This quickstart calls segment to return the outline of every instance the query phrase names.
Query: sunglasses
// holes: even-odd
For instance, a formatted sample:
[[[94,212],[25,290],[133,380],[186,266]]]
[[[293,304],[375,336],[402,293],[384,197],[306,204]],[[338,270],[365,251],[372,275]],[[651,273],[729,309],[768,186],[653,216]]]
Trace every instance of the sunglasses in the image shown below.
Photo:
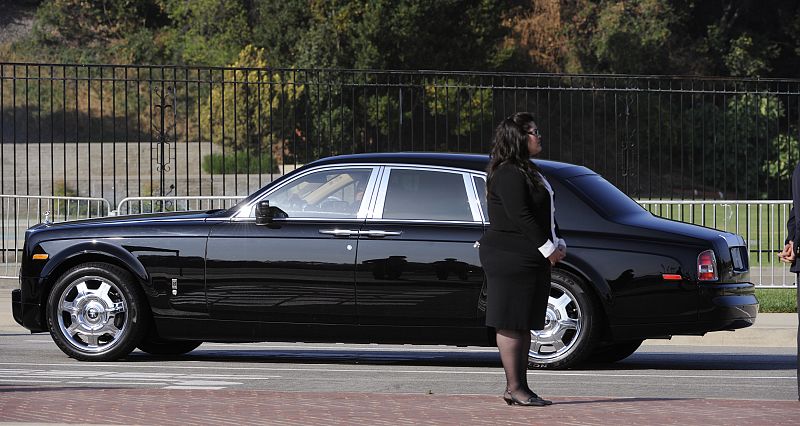
[[[542,135],[539,129],[537,128],[532,130],[526,133],[530,134],[528,135],[533,135],[537,137],[542,137]]]

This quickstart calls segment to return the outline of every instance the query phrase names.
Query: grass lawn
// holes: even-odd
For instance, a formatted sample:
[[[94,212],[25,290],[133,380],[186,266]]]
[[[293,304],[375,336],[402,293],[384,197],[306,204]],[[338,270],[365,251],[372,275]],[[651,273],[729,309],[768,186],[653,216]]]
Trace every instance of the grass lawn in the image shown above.
[[[797,312],[797,294],[795,289],[778,289],[762,288],[755,291],[760,304],[759,312],[764,313],[792,313]]]
[[[750,266],[767,266],[780,264],[775,254],[783,248],[783,243],[786,236],[786,230],[785,226],[791,203],[785,203],[771,204],[765,201],[757,201],[747,204],[740,204],[730,203],[718,204],[711,202],[696,201],[691,204],[667,205],[647,204],[648,200],[639,200],[644,204],[646,209],[658,216],[735,233],[743,236],[748,246]]]

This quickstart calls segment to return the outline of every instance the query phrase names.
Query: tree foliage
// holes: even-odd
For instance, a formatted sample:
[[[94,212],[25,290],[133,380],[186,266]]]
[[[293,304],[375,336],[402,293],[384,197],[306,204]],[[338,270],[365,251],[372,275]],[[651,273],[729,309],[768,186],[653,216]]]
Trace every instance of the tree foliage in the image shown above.
[[[289,134],[281,133],[282,129],[294,127],[284,125],[289,110],[302,98],[304,86],[295,82],[292,73],[274,72],[269,69],[263,50],[247,44],[239,53],[237,60],[229,65],[236,69],[220,71],[208,98],[201,108],[200,117],[201,130],[213,140],[234,152],[240,152],[247,156],[258,153],[271,153],[281,161]]]

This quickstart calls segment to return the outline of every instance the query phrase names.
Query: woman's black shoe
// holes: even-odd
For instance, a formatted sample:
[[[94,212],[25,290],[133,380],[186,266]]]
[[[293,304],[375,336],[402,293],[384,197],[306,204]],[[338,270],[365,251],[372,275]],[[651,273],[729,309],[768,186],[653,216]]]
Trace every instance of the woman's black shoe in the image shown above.
[[[543,406],[552,405],[552,401],[547,400],[543,399],[536,394],[535,393],[530,397],[526,400],[520,400],[516,398],[507,390],[503,394],[504,401],[509,405],[534,406]]]

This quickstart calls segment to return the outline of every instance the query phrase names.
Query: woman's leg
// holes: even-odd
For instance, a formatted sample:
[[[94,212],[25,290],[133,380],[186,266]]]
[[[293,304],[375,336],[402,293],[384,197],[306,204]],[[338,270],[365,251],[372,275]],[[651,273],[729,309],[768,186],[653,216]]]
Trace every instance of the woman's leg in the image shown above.
[[[522,389],[529,394],[533,393],[528,384],[527,378],[528,366],[528,355],[531,342],[531,335],[530,331],[524,331],[521,335],[520,353],[518,359],[518,366],[519,374],[521,379]]]
[[[499,351],[507,382],[507,390],[518,400],[526,400],[531,396],[530,392],[527,388],[527,349],[530,345],[530,332],[523,330],[498,329],[496,332],[496,338]],[[522,362],[521,359],[523,353],[526,369],[522,372],[521,367]],[[526,335],[529,344],[525,345]]]

